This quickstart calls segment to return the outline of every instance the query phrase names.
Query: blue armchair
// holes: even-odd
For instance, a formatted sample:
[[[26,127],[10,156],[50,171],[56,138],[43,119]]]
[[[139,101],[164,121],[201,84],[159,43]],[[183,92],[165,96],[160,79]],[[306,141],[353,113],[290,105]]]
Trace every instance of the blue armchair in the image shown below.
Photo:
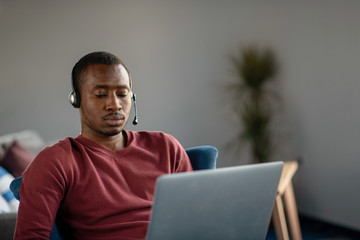
[[[207,145],[199,146],[185,149],[194,170],[215,169],[216,167],[216,163],[218,156],[218,152],[217,148]],[[18,177],[12,181],[10,185],[10,189],[14,195],[16,199],[20,200],[19,190],[21,185],[22,177]],[[50,236],[50,240],[62,240],[61,234],[59,232],[55,221],[54,227]]]

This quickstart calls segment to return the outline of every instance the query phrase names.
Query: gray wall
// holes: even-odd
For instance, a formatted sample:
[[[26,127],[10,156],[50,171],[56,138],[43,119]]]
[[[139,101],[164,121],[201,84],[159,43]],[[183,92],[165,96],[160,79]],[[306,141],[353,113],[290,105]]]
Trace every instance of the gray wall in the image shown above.
[[[86,53],[98,50],[110,51],[121,57],[128,65],[134,81],[134,91],[138,94],[139,126],[128,125],[128,129],[162,130],[174,135],[186,147],[207,144],[216,145],[220,149],[219,166],[239,165],[249,162],[247,154],[235,157],[224,149],[224,144],[234,135],[233,114],[222,93],[222,84],[232,78],[227,54],[248,43],[272,46],[277,53],[281,68],[277,84],[283,99],[281,113],[277,119],[282,131],[276,160],[288,160],[302,157],[303,161],[294,180],[299,211],[312,216],[360,230],[359,156],[360,120],[359,70],[360,42],[360,1],[305,1],[300,2],[277,1],[165,1],[14,1],[0,0],[0,135],[29,128],[37,130],[48,141],[79,134],[80,128],[78,113],[66,100],[70,89],[70,71],[75,62]]]

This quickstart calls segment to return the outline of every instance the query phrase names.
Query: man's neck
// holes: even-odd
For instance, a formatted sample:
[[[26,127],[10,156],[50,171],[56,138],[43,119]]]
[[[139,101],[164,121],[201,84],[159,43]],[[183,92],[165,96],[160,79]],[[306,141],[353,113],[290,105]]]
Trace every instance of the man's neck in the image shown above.
[[[108,149],[115,152],[125,147],[126,147],[127,141],[126,133],[123,131],[118,134],[113,136],[107,136],[99,134],[95,135],[90,135],[83,132],[80,134],[84,137],[91,140]]]

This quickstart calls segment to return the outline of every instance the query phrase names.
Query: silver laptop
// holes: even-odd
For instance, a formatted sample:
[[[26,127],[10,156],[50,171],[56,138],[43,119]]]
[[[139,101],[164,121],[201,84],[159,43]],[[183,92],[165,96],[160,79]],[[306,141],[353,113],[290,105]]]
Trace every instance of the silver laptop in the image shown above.
[[[235,167],[221,168],[214,170],[206,170],[162,176],[158,178],[156,187],[154,204],[152,209],[152,213],[146,240],[193,240],[252,239],[265,239],[267,232],[276,195],[277,189],[283,166],[282,162],[261,163]]]

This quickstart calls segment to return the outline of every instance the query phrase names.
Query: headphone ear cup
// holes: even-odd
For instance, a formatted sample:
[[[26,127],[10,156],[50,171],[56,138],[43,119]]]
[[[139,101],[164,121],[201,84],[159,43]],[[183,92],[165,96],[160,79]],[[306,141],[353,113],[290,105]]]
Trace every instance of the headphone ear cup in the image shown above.
[[[73,90],[69,95],[69,101],[72,105],[73,107],[78,108],[79,108],[80,104],[80,102],[78,98],[78,96]]]

